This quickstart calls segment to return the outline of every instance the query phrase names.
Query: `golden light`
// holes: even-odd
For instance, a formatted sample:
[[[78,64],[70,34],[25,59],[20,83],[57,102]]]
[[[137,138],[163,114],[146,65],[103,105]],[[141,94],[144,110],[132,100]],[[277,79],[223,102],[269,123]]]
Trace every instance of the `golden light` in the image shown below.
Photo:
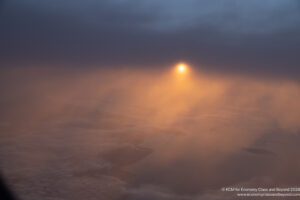
[[[179,71],[184,71],[185,69],[186,68],[182,65],[180,66],[179,67]]]
[[[187,68],[186,64],[182,63],[181,63],[177,65],[177,71],[181,73],[185,72],[187,69]]]

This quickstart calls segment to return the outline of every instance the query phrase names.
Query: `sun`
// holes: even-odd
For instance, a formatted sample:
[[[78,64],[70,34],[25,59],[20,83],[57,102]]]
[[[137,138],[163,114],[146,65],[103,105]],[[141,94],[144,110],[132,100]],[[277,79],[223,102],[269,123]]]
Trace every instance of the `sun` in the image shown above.
[[[180,65],[178,69],[180,70],[178,71],[184,71],[185,70],[185,66],[181,65]]]
[[[181,63],[177,65],[177,68],[178,72],[182,73],[186,71],[187,69],[187,68],[186,64],[182,63]]]

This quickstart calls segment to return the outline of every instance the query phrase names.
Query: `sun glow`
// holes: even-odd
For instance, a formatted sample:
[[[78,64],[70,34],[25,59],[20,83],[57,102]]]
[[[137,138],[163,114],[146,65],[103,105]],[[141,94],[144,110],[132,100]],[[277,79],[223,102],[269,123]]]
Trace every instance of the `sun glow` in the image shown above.
[[[177,70],[182,73],[183,72],[187,71],[186,70],[186,65],[182,63],[181,63],[177,65]]]
[[[183,74],[185,74],[189,71],[188,66],[187,64],[180,62],[182,63],[178,63],[175,67],[175,69],[176,73]]]
[[[181,65],[180,67],[179,65],[179,71],[182,71],[180,72],[185,71],[185,66]]]

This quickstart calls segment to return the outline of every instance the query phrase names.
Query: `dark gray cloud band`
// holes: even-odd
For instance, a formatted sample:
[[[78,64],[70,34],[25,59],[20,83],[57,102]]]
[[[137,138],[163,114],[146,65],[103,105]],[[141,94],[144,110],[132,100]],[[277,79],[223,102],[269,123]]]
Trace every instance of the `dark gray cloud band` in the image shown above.
[[[116,66],[117,65],[146,67],[153,66],[164,66],[182,60],[192,63],[197,68],[231,73],[235,72],[292,77],[298,79],[300,59],[298,55],[300,51],[300,21],[299,2],[290,0],[286,1],[280,0],[263,2],[259,1],[243,2],[233,0],[224,2],[218,1],[196,1],[192,0],[184,1],[129,1],[125,0],[103,1],[39,1],[33,0],[24,2],[17,0],[13,1],[5,1],[2,6],[0,21],[1,29],[0,36],[2,44],[0,48],[2,64],[33,64],[31,63],[82,65]]]

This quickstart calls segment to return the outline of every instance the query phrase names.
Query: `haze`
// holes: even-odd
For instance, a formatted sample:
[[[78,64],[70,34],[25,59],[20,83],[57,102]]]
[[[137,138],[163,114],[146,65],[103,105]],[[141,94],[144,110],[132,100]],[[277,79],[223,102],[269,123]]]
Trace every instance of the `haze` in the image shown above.
[[[232,0],[224,2],[216,1],[130,1],[124,0],[84,1],[13,1],[1,1],[0,8],[1,39],[0,52],[0,111],[0,167],[3,177],[16,196],[25,200],[44,199],[59,200],[63,199],[144,200],[194,200],[237,199],[236,193],[222,192],[221,187],[290,187],[299,185],[300,115],[299,55],[299,2],[290,0],[244,2]],[[176,67],[181,62],[187,67],[181,73]]]

